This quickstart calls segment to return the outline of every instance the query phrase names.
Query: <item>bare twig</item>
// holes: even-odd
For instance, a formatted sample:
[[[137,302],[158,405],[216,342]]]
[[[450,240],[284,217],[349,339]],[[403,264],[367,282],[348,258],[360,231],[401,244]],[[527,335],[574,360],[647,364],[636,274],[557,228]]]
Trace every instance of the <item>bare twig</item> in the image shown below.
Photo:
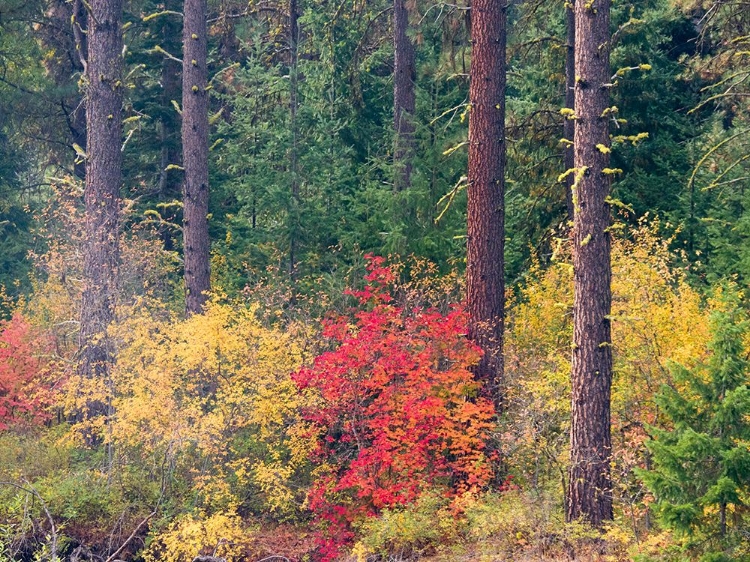
[[[114,553],[107,558],[105,562],[113,562],[116,558],[125,548],[133,539],[141,528],[152,518],[158,513],[156,509],[151,513],[139,523],[130,535]]]
[[[51,562],[57,562],[60,560],[57,556],[57,540],[58,542],[57,528],[50,512],[44,500],[31,483],[24,479],[22,482],[26,485],[23,486],[14,482],[6,481],[0,481],[0,485],[4,485],[12,487],[25,492],[33,496],[39,501],[41,506],[50,525],[50,540]]]

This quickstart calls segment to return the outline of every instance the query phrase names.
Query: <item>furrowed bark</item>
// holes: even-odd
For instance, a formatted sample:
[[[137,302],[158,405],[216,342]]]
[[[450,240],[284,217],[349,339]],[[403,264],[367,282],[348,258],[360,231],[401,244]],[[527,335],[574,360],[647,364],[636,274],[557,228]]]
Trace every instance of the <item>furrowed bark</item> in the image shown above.
[[[82,299],[80,343],[81,353],[80,373],[88,377],[100,377],[108,375],[111,358],[111,351],[106,331],[114,316],[117,293],[117,275],[119,255],[118,233],[119,221],[119,192],[121,184],[122,102],[123,98],[122,73],[122,43],[121,34],[122,0],[92,0],[88,31],[88,65],[86,95],[87,133],[88,142],[85,195],[84,289]]]
[[[85,203],[85,236],[83,248],[83,270],[84,281],[80,321],[78,373],[83,379],[103,381],[107,389],[111,384],[110,374],[114,356],[113,343],[107,332],[115,316],[118,286],[120,189],[122,180],[122,113],[123,93],[122,74],[123,70],[121,25],[122,19],[122,0],[91,0],[87,34],[88,46],[86,82],[86,110],[87,150],[84,199]],[[78,416],[88,418],[111,413],[110,400],[106,398],[89,400]],[[97,436],[90,435],[87,440],[92,444],[97,441]]]
[[[470,102],[467,237],[467,304],[470,317],[469,337],[484,349],[484,355],[475,371],[477,378],[484,382],[485,392],[499,408],[502,402],[504,302],[504,175],[506,152],[504,129],[505,123],[505,109],[506,7],[504,2],[496,0],[477,0],[472,3],[471,14],[472,58],[470,74]]]
[[[184,0],[183,52],[182,134],[184,179],[183,241],[184,251],[184,275],[186,291],[186,314],[202,313],[210,286],[210,244],[208,226],[209,183],[208,172],[208,131],[207,50],[207,0]]]
[[[574,143],[576,178],[573,188],[574,217],[573,250],[575,291],[574,304],[574,331],[572,375],[571,460],[567,520],[583,519],[596,527],[613,517],[610,465],[611,454],[610,405],[612,374],[612,357],[610,316],[611,308],[610,207],[607,201],[610,189],[609,158],[610,139],[606,111],[609,101],[610,63],[609,0],[594,0],[590,3],[579,0],[575,6],[576,47],[575,52],[576,83],[575,88],[575,134]]]

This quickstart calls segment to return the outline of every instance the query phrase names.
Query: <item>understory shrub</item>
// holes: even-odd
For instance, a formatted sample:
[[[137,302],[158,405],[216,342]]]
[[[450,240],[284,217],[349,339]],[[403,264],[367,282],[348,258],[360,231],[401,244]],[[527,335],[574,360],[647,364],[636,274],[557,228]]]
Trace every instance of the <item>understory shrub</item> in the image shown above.
[[[311,424],[317,446],[313,453],[314,479],[306,502],[321,523],[320,555],[329,560],[354,538],[353,524],[388,509],[413,503],[425,491],[451,496],[486,486],[492,475],[491,464],[484,451],[493,413],[492,403],[478,396],[479,386],[469,369],[480,358],[480,350],[466,338],[466,315],[459,305],[444,313],[426,306],[405,307],[397,304],[391,291],[396,276],[381,258],[370,258],[364,289],[350,292],[358,304],[350,313],[331,317],[325,323],[323,333],[331,349],[317,357],[311,366],[300,370],[293,377],[302,390],[312,393],[313,404],[303,409],[303,417]]]

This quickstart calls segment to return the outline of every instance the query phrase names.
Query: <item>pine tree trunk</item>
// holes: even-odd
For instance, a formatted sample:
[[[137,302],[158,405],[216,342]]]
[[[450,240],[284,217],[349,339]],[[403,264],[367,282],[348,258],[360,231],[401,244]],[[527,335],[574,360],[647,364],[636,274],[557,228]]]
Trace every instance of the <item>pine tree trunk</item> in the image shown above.
[[[405,4],[405,0],[394,0],[394,123],[395,135],[394,158],[394,185],[397,192],[410,187],[413,167],[415,126],[414,119],[416,99],[415,87],[416,75],[415,49],[408,35],[408,11]]]
[[[574,4],[572,0],[565,6],[567,35],[566,40],[565,83],[565,107],[574,111],[575,101],[575,17]],[[570,142],[564,145],[564,166],[566,171],[574,168],[575,164],[573,143],[574,139],[575,120],[566,118],[564,122],[563,138]],[[571,174],[566,177],[566,203],[569,222],[574,220],[574,210],[572,189],[575,176]]]
[[[164,56],[161,69],[161,82],[162,90],[161,101],[160,138],[161,148],[159,186],[159,201],[170,202],[180,199],[181,183],[181,173],[176,169],[170,169],[170,165],[180,165],[182,161],[180,142],[180,116],[171,103],[179,101],[181,97],[180,63]],[[170,15],[162,18],[161,34],[163,47],[170,53],[178,52],[179,46],[179,24],[174,16]],[[170,251],[174,249],[173,238],[173,230],[168,224],[159,228],[165,250]],[[177,220],[173,207],[166,207],[162,213],[162,217],[166,222],[173,223]],[[179,11],[179,0],[167,0],[164,5],[166,10]]]
[[[114,318],[117,296],[117,282],[119,255],[119,195],[122,179],[121,175],[122,111],[123,94],[122,75],[122,0],[91,0],[87,38],[88,46],[86,101],[86,116],[88,147],[86,164],[85,205],[85,236],[83,252],[84,281],[79,342],[80,356],[78,371],[82,377],[108,381],[113,355],[112,343],[106,332]],[[102,403],[88,404],[88,416],[106,414],[106,406]]]
[[[500,407],[502,398],[503,364],[504,292],[504,229],[505,109],[506,5],[498,0],[474,0],[471,11],[472,60],[470,74],[470,101],[467,234],[467,305],[470,317],[469,337],[484,349],[484,355],[476,370],[476,376],[485,383],[485,391]]]
[[[610,189],[610,177],[604,171],[609,165],[609,140],[608,121],[605,112],[609,102],[608,84],[610,80],[609,49],[609,0],[595,0],[591,2],[577,2],[575,6],[576,20],[575,66],[577,75],[575,93],[575,164],[577,176],[573,192],[575,211],[573,244],[575,293],[574,302],[574,335],[572,377],[571,462],[567,520],[583,519],[597,527],[613,517],[611,476],[609,463],[611,458],[610,401],[612,374],[611,332],[609,315],[611,310],[610,209],[607,199]]]
[[[207,0],[184,0],[183,53],[183,84],[182,105],[183,119],[182,130],[184,181],[183,240],[184,248],[184,273],[186,292],[186,310],[188,314],[200,313],[207,299],[207,293],[210,289],[210,245],[208,227],[209,186],[208,181],[208,110],[207,71]]]
[[[290,75],[290,124],[291,132],[290,161],[291,190],[290,235],[289,266],[290,277],[293,282],[296,278],[299,240],[300,202],[298,156],[298,126],[297,122],[298,100],[298,48],[299,36],[297,0],[290,0],[289,9]]]

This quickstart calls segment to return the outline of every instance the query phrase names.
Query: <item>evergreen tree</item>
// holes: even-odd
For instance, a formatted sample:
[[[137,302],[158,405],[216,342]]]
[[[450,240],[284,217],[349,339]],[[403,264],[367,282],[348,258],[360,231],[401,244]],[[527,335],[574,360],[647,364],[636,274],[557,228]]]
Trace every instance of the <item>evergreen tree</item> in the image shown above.
[[[298,97],[299,93],[298,84],[299,78],[298,74],[299,50],[299,10],[297,0],[289,0],[289,116],[291,139],[289,151],[290,197],[289,204],[290,208],[289,219],[289,273],[292,280],[296,280],[297,272],[298,249],[299,243],[298,237],[299,227],[299,213],[301,204],[299,174],[299,153],[298,144],[299,140],[298,119],[299,102]]]
[[[610,42],[610,0],[598,0],[593,2],[575,2],[575,66],[576,70],[575,111],[575,131],[574,144],[575,168],[568,173],[575,173],[575,181],[572,187],[574,210],[573,252],[575,293],[574,302],[574,332],[572,368],[571,451],[567,505],[567,520],[584,519],[596,527],[613,517],[610,463],[611,453],[610,404],[612,378],[611,313],[610,211],[609,196],[611,171],[609,167],[610,140],[608,115],[610,72],[609,56]]]
[[[83,377],[93,377],[105,380],[109,377],[113,356],[112,342],[107,336],[107,329],[114,319],[117,295],[117,274],[119,263],[119,226],[122,153],[123,45],[121,28],[123,13],[122,0],[92,0],[87,37],[89,45],[86,72],[86,107],[87,143],[85,200],[84,287],[82,298],[79,342],[81,357],[79,372]],[[92,414],[104,413],[102,404],[91,404]]]
[[[750,329],[750,322],[735,292],[726,292],[722,309],[714,313],[711,319],[713,338],[708,347],[710,354],[708,359],[691,369],[675,364],[670,368],[674,382],[663,386],[656,399],[664,418],[664,428],[651,428],[652,438],[647,444],[652,457],[652,470],[639,472],[656,498],[656,511],[665,526],[689,534],[701,530],[724,535],[731,524],[737,529],[741,524],[750,486],[750,365],[745,345]]]
[[[29,275],[31,267],[26,257],[31,247],[32,237],[29,231],[31,226],[31,214],[25,210],[18,192],[20,186],[17,177],[22,167],[23,159],[7,142],[7,137],[0,127],[0,238],[4,241],[0,246],[0,295],[14,298],[26,293],[30,288]],[[4,298],[0,298],[0,320],[4,319],[10,308]]]
[[[503,374],[504,280],[505,211],[504,206],[506,148],[505,129],[506,43],[507,5],[497,0],[473,1],[471,18],[472,56],[469,99],[470,103],[468,183],[467,246],[467,306],[469,314],[469,337],[483,349],[484,354],[476,370],[477,377],[485,383],[486,392],[499,406]]]
[[[161,62],[159,85],[161,89],[155,116],[158,121],[159,166],[158,173],[158,199],[165,207],[161,214],[165,221],[174,222],[174,206],[169,204],[180,199],[181,189],[179,171],[174,168],[182,162],[181,147],[180,117],[172,104],[181,98],[180,64],[172,58],[165,56]],[[160,18],[159,24],[160,38],[165,49],[169,52],[177,51],[179,47],[179,20],[170,13],[167,17]],[[160,232],[166,251],[173,248],[173,229],[162,223]],[[165,9],[176,12],[179,8],[179,0],[165,0]],[[152,99],[158,97],[156,93]]]
[[[184,250],[184,273],[186,292],[186,310],[188,314],[200,313],[207,299],[207,293],[210,289],[210,243],[208,227],[209,185],[208,154],[209,122],[208,118],[209,102],[207,58],[207,0],[184,0],[183,42],[182,129],[183,163],[185,169],[183,230]]]

